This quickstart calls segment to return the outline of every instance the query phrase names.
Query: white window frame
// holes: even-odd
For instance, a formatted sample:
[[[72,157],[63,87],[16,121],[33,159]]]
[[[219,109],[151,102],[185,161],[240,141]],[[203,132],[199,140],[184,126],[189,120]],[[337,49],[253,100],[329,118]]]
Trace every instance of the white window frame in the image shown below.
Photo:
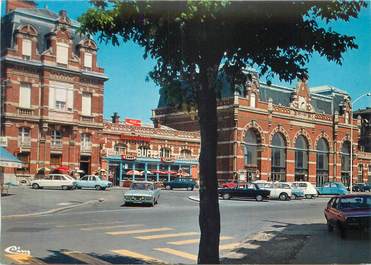
[[[51,144],[55,146],[63,145],[62,144],[62,134],[61,132],[57,130],[53,130],[51,134]]]
[[[31,84],[27,83],[22,83],[20,84],[19,97],[19,106],[23,108],[27,108],[30,109],[31,107],[31,92],[32,88]]]
[[[56,45],[56,62],[60,64],[67,65],[68,65],[69,53],[69,45],[64,43],[58,42]]]
[[[88,52],[85,52],[84,55],[84,67],[87,68],[91,69],[93,64],[93,57],[92,53]]]
[[[55,110],[68,112],[72,112],[73,111],[74,99],[74,88],[73,84],[61,82],[54,81],[50,81],[49,84],[49,108]],[[64,98],[59,99],[58,100],[56,91],[59,91],[59,93],[64,93],[63,96]]]
[[[83,92],[82,95],[82,106],[81,104],[82,109],[81,114],[87,116],[91,116],[92,112],[92,94],[90,93]]]
[[[31,132],[30,128],[25,127],[21,127],[23,128],[20,128],[18,133],[19,139],[21,143],[30,143],[31,137]]]
[[[29,39],[26,38],[22,39],[22,54],[24,59],[30,60],[32,55],[32,41]]]

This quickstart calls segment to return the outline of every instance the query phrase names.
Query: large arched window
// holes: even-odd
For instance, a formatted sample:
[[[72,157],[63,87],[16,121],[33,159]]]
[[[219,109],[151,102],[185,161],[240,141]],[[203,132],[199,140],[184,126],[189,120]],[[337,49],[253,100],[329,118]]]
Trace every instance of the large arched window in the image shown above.
[[[295,147],[295,181],[308,181],[308,158],[309,154],[308,143],[307,139],[302,135],[299,135],[296,140]]]
[[[271,164],[272,171],[271,180],[274,181],[286,181],[286,142],[281,133],[277,133],[273,136],[272,140],[272,144],[271,149],[272,147]]]
[[[351,146],[349,141],[345,141],[342,146],[341,151],[341,179],[344,185],[345,185],[349,186],[350,178],[351,163],[350,158],[350,150]]]
[[[329,146],[327,140],[323,138],[322,138],[318,140],[316,148],[317,153],[316,166],[316,185],[318,186],[322,186],[322,184],[329,181]]]
[[[168,148],[161,148],[160,151],[160,157],[169,158],[171,154],[171,150]]]
[[[244,160],[245,168],[247,172],[247,179],[250,181],[256,180],[260,178],[259,171],[260,173],[260,157],[258,147],[260,144],[260,137],[257,131],[253,129],[249,129],[246,133],[244,141],[245,142],[244,147]]]

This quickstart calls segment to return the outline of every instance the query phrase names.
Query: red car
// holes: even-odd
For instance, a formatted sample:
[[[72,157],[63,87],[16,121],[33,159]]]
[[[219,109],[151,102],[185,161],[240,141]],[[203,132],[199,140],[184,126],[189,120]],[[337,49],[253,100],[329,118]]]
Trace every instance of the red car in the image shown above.
[[[354,229],[367,229],[370,233],[371,223],[371,195],[350,194],[352,195],[346,195],[336,196],[330,199],[324,211],[324,214],[327,221],[328,230],[331,232],[334,228],[338,229],[342,238],[345,238],[347,230]]]
[[[237,183],[233,182],[226,182],[228,183],[223,183],[222,186],[222,188],[236,188],[237,187]]]

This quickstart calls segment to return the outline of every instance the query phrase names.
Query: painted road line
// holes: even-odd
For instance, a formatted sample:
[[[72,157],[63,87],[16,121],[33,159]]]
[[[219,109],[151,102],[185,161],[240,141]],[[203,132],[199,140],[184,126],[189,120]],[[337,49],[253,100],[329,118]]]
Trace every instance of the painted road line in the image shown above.
[[[103,260],[78,251],[67,251],[61,253],[63,254],[73,258],[74,259],[81,261],[87,264],[93,265],[97,265],[101,264],[106,265],[110,265],[112,264]]]
[[[186,259],[194,261],[194,262],[197,261],[197,256],[190,253],[173,249],[169,248],[156,248],[154,249],[163,252],[180,257]]]
[[[106,232],[106,234],[113,235],[125,235],[136,234],[145,233],[156,232],[167,231],[174,230],[174,228],[164,227],[160,228],[146,229],[138,230],[134,230],[120,231],[110,232]]]
[[[183,240],[179,241],[167,242],[167,244],[176,245],[183,245],[194,244],[199,243],[199,239],[192,239],[188,240]],[[233,237],[226,236],[222,236],[221,235],[220,240],[226,240],[233,239]]]
[[[47,264],[39,259],[35,258],[30,255],[26,254],[5,254],[6,257],[12,260],[18,264]]]
[[[134,237],[134,238],[144,240],[151,240],[156,239],[171,238],[175,237],[188,236],[199,235],[199,233],[197,232],[184,232],[186,233],[182,233],[166,234],[159,234],[155,235],[143,236]]]
[[[62,225],[56,225],[56,228],[60,228],[77,227],[82,227],[87,226],[87,227],[91,226],[102,225],[107,225],[107,222],[103,223],[86,223],[78,224]],[[110,222],[110,224],[123,224],[123,222],[122,221],[119,221],[115,222]]]
[[[145,226],[142,224],[133,224],[129,225],[124,225],[108,226],[93,227],[85,228],[80,228],[80,230],[85,231],[103,230],[108,230],[117,228],[132,227]]]
[[[111,251],[119,255],[127,257],[136,259],[149,263],[162,263],[162,264],[166,263],[158,259],[135,252],[125,249],[120,249],[118,250],[113,250]]]
[[[219,250],[227,250],[235,248],[239,246],[241,244],[239,243],[230,243],[232,244],[227,244],[221,245],[219,246]]]

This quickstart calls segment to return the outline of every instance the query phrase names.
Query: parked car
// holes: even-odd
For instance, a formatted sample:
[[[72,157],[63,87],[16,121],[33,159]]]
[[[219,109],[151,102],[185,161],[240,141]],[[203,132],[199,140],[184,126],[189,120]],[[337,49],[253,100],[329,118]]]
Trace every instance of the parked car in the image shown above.
[[[160,189],[156,188],[154,184],[155,183],[143,181],[136,181],[131,184],[129,191],[127,191],[124,195],[124,204],[126,205],[130,203],[139,204],[149,204],[153,206],[158,203],[158,202],[160,195]]]
[[[270,191],[266,190],[260,189],[258,185],[250,183],[251,184],[241,185],[236,186],[238,187],[232,188],[222,188],[218,189],[219,198],[220,197],[221,197],[226,200],[228,200],[232,198],[252,198],[257,200],[255,201],[262,201],[265,199],[269,199],[270,195]]]
[[[292,195],[292,191],[290,185],[286,183],[280,182],[275,182],[257,181],[252,182],[256,184],[260,187],[258,188],[268,190],[270,191],[270,199],[289,200],[291,199]]]
[[[75,184],[75,180],[72,180],[68,175],[60,174],[51,174],[47,176],[46,176],[42,179],[32,180],[31,185],[33,189],[46,188],[60,188],[64,190],[70,189],[74,189],[73,188]]]
[[[291,199],[303,199],[305,196],[305,194],[303,190],[296,187],[291,184],[293,183],[290,183],[286,182],[286,184],[288,184],[290,186],[292,193]]]
[[[371,195],[366,195],[353,194],[349,195],[343,195],[334,197],[330,199],[324,211],[324,214],[327,221],[328,232],[333,231],[334,227],[338,229],[342,238],[346,237],[347,230],[354,229],[366,229],[370,232],[371,224]]]
[[[305,198],[309,199],[310,198],[314,198],[318,196],[318,193],[315,187],[310,182],[300,181],[295,181],[297,182],[292,182],[292,185],[290,185],[294,188],[297,188],[303,191],[304,193]]]
[[[370,192],[371,190],[371,184],[367,183],[357,183],[352,186],[352,191],[357,192],[363,192],[367,191]]]
[[[189,178],[178,178],[170,181],[166,181],[165,180],[164,185],[167,190],[171,190],[175,188],[185,188],[188,190],[192,190],[195,188],[196,184],[196,182]]]
[[[319,187],[316,187],[317,190],[319,195],[345,195],[349,193],[349,192],[346,187],[342,183],[338,182],[326,182],[328,183],[324,183],[323,186]]]
[[[112,187],[112,182],[104,180],[102,180],[99,176],[91,175],[86,175],[84,176],[75,182],[75,186],[77,189],[86,188],[94,188],[97,190],[106,190],[106,188],[108,188]]]

